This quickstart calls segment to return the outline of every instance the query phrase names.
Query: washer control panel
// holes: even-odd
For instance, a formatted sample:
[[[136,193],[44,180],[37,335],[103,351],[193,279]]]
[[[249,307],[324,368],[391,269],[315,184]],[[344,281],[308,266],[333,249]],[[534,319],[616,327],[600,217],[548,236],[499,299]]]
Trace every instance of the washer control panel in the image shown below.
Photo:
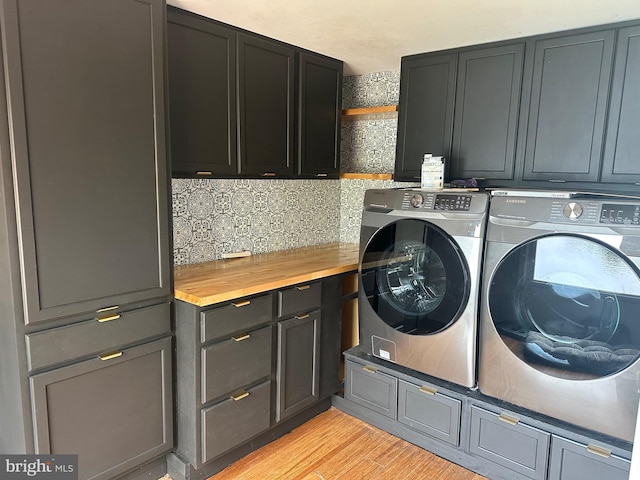
[[[412,192],[404,197],[403,208],[415,208],[431,210],[460,211],[469,211],[472,203],[472,196],[461,194],[444,194],[424,193]]]

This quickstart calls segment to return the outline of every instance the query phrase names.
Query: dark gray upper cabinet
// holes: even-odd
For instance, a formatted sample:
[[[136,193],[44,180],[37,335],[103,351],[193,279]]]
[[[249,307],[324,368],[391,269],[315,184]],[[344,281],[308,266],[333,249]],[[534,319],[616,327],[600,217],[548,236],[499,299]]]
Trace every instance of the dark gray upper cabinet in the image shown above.
[[[169,8],[167,29],[170,112],[170,131],[172,171],[177,174],[215,176],[237,174],[236,109],[236,64],[235,31],[192,15],[184,14],[174,8]]]
[[[298,114],[298,175],[313,178],[338,178],[339,174],[340,121],[342,90],[343,65],[340,61],[307,52],[301,52],[298,57],[299,85]]]
[[[640,182],[640,164],[639,160],[640,144],[640,135],[638,135],[638,125],[640,125],[640,69],[640,26],[621,29],[618,34],[617,49],[612,84],[608,124],[604,154],[602,174],[602,180],[606,182],[636,183]]]
[[[531,98],[523,180],[542,180],[554,182],[598,182],[602,150],[615,38],[615,29],[582,34],[539,39],[535,45]]]
[[[295,48],[250,34],[237,33],[239,137],[239,156],[240,174],[262,177],[294,176],[294,152]]]
[[[519,118],[524,55],[524,42],[515,44],[460,52],[458,60],[458,67],[452,147],[449,174],[450,178],[486,178],[506,180],[513,180],[516,152],[516,138]]]
[[[63,14],[59,2],[8,1],[2,3],[5,74],[17,207],[25,322],[31,324],[51,319],[83,314],[104,308],[169,295],[170,291],[169,264],[167,177],[165,153],[164,94],[164,5],[158,1],[65,1]]]
[[[399,181],[420,181],[421,167],[425,153],[449,158],[451,149],[456,78],[457,53],[440,55],[421,55],[403,58],[401,64],[401,74],[398,127],[394,180]]]

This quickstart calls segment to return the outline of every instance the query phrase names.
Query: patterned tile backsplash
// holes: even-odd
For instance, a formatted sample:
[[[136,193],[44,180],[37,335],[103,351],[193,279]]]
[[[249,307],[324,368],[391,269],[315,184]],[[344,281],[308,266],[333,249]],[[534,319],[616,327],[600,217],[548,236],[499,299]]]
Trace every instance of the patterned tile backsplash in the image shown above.
[[[243,250],[260,253],[334,242],[358,242],[364,193],[368,188],[391,188],[409,185],[388,181],[358,180],[254,180],[232,179],[172,179],[174,265],[190,264],[219,259],[222,253]],[[341,156],[341,170],[346,172],[383,173],[393,172],[397,119],[345,122],[342,129]],[[351,108],[397,104],[399,92],[399,72],[383,72],[354,77],[345,77],[343,85],[343,108]]]

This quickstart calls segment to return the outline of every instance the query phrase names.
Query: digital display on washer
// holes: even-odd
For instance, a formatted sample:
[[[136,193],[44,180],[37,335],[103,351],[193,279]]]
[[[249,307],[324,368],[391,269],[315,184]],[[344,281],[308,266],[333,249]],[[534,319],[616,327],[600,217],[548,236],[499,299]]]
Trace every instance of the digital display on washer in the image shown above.
[[[468,211],[470,207],[472,196],[470,195],[448,194],[438,194],[435,199],[434,210],[445,210]]]
[[[630,204],[605,204],[602,204],[602,206],[599,223],[612,224],[625,224],[640,225],[640,204],[636,205]]]

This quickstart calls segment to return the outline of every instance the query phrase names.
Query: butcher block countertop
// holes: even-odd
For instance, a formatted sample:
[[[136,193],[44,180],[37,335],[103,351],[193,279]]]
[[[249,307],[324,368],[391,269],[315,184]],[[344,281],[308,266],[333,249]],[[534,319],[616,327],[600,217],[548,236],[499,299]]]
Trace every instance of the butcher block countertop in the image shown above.
[[[347,272],[356,271],[358,267],[358,245],[349,243],[333,243],[323,245],[254,255],[247,257],[228,259],[175,267],[174,276],[174,298],[199,306],[206,306],[259,293]]]

